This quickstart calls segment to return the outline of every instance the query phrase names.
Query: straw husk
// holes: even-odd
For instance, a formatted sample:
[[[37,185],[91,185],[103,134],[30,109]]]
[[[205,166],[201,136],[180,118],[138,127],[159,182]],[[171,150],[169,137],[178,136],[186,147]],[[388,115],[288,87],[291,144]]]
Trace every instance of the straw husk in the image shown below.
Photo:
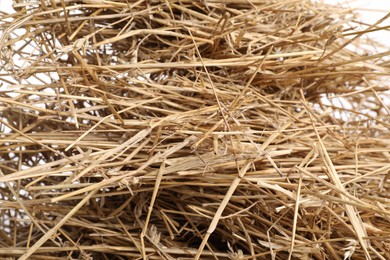
[[[352,10],[303,0],[289,1],[254,0],[168,1],[42,0],[38,1],[14,1],[14,14],[1,13],[1,65],[0,122],[1,126],[0,169],[0,256],[17,259],[349,259],[390,259],[390,222],[389,199],[390,147],[388,95],[385,78],[390,72],[387,57],[390,51],[373,52],[364,34],[377,30],[388,15],[370,27],[359,24]]]

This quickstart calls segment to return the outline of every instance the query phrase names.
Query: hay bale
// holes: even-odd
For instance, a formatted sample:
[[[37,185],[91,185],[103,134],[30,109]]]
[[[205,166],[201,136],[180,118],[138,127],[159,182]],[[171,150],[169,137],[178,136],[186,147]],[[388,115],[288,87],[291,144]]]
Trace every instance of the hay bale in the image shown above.
[[[14,259],[266,259],[365,259],[390,259],[388,195],[390,166],[389,108],[383,103],[387,88],[382,78],[389,75],[388,64],[383,59],[389,52],[370,54],[365,50],[362,35],[376,28],[381,21],[360,31],[354,28],[352,11],[308,1],[245,0],[169,1],[42,0],[38,1],[14,1],[15,14],[1,14],[1,56],[3,72],[0,79],[8,87],[1,90],[0,205],[0,255]],[[346,48],[354,44],[359,49]]]

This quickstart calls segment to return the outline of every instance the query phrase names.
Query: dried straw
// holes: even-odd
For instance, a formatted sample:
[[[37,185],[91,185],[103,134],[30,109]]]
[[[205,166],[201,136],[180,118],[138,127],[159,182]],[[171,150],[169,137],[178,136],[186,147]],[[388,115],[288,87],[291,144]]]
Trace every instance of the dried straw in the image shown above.
[[[8,259],[345,259],[390,259],[390,206],[389,201],[390,147],[388,89],[384,77],[389,75],[388,51],[374,53],[365,37],[368,32],[389,29],[380,25],[390,14],[369,27],[358,23],[351,10],[303,0],[286,1],[266,0],[151,1],[99,0],[15,0],[13,14],[0,14],[1,48],[0,135],[0,255]]]

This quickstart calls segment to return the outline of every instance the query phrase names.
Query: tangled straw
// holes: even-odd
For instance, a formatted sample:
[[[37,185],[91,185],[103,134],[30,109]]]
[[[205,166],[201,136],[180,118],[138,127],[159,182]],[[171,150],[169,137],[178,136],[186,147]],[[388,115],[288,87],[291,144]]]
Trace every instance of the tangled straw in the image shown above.
[[[13,6],[15,13],[0,13],[1,49],[0,134],[0,256],[22,259],[348,259],[390,259],[390,222],[389,200],[390,147],[388,89],[385,79],[390,73],[387,57],[390,51],[374,53],[365,46],[373,44],[364,35],[377,29],[389,15],[362,30],[351,10],[303,0],[286,1],[266,0],[150,1],[61,0],[17,1]]]

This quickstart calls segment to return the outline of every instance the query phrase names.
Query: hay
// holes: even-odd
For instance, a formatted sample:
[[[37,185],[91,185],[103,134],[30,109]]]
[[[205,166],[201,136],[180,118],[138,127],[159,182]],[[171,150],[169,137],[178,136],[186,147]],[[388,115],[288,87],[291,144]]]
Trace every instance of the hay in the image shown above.
[[[383,78],[390,72],[386,57],[390,52],[374,53],[366,47],[365,34],[377,30],[382,21],[362,29],[351,10],[302,0],[290,1],[255,0],[201,1],[59,0],[23,1],[14,1],[15,14],[1,13],[1,82],[5,84],[0,93],[1,126],[0,171],[0,256],[16,259],[347,259],[390,259],[389,189],[390,157],[389,109],[385,103],[387,86]]]

